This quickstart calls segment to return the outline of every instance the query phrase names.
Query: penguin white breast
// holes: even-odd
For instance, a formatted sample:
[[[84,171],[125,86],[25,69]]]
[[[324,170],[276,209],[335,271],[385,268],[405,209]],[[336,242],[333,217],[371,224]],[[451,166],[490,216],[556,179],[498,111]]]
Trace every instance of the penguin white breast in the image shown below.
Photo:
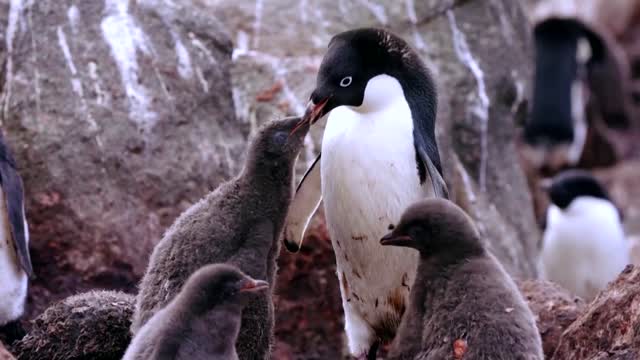
[[[12,236],[6,207],[5,203],[4,192],[0,190],[0,326],[18,318],[23,314],[27,291],[27,285],[28,279],[19,262]]]
[[[587,300],[591,299],[623,270],[629,262],[629,252],[622,225],[617,211],[611,202],[601,199],[590,197],[579,197],[572,201],[569,207],[564,211],[554,205],[550,206],[547,216],[547,227],[544,234],[543,245],[541,260],[544,275],[547,279],[555,282]]]
[[[420,185],[413,136],[413,123],[411,112],[399,82],[390,76],[380,75],[370,80],[365,91],[365,99],[361,108],[339,107],[330,112],[322,143],[321,171],[322,190],[326,221],[336,256],[338,276],[340,281],[343,300],[351,305],[344,310],[357,311],[362,318],[372,326],[390,312],[397,313],[405,303],[415,275],[418,255],[416,251],[404,248],[384,247],[379,244],[379,239],[388,232],[389,225],[397,223],[404,209],[413,202],[433,193],[427,182]]]

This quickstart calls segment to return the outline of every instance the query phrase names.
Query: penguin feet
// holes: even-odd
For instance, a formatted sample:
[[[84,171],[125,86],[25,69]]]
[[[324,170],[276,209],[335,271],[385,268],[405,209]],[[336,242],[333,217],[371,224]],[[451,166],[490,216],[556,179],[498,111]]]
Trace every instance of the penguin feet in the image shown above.
[[[348,306],[344,306],[345,314],[345,329],[347,336],[350,353],[360,359],[364,360],[369,359],[368,355],[376,342],[377,337],[375,333],[368,323],[355,311],[347,305]],[[377,345],[375,349],[377,353]]]
[[[381,343],[381,340],[379,339],[372,344],[369,350],[367,355],[366,360],[376,360],[377,358],[377,353]]]

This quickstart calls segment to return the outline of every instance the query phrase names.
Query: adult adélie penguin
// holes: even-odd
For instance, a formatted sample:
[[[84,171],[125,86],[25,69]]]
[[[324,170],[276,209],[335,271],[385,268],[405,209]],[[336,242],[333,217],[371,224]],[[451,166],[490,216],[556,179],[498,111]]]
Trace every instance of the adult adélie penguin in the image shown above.
[[[17,324],[14,321],[19,319],[24,314],[27,294],[29,277],[33,277],[33,270],[29,250],[29,234],[24,207],[24,192],[22,180],[16,168],[16,163],[9,148],[5,142],[4,138],[0,133],[0,327],[10,327]]]
[[[448,191],[442,175],[441,163],[435,136],[437,94],[435,85],[428,70],[417,54],[404,40],[385,30],[369,28],[361,28],[340,33],[331,39],[318,73],[316,88],[311,94],[304,120],[313,123],[323,116],[329,114],[324,134],[321,153],[307,172],[298,187],[285,225],[284,244],[289,251],[295,252],[299,250],[306,227],[312,215],[323,200],[327,225],[335,254],[350,352],[357,357],[374,357],[377,344],[393,337],[404,311],[417,266],[418,255],[406,249],[381,247],[378,241],[398,219],[407,205],[426,197],[448,197]]]

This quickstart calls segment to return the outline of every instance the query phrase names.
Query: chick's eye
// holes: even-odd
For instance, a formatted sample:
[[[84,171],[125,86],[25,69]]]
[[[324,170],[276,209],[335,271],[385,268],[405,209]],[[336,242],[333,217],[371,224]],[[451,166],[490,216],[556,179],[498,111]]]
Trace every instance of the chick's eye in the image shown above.
[[[278,149],[285,146],[287,142],[288,137],[288,133],[283,131],[279,131],[273,135],[272,140],[272,145],[277,149]]]
[[[342,78],[342,80],[340,82],[340,86],[343,87],[348,87],[352,82],[352,77],[350,76],[349,76]]]

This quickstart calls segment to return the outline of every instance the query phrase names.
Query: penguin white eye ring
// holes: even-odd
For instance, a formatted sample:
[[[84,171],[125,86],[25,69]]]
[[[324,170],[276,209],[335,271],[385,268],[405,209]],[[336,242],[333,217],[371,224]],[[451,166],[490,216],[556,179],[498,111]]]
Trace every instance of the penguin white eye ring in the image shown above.
[[[352,77],[350,76],[346,76],[348,77],[344,77],[340,82],[340,86],[342,87],[346,87],[350,86],[352,82]]]

